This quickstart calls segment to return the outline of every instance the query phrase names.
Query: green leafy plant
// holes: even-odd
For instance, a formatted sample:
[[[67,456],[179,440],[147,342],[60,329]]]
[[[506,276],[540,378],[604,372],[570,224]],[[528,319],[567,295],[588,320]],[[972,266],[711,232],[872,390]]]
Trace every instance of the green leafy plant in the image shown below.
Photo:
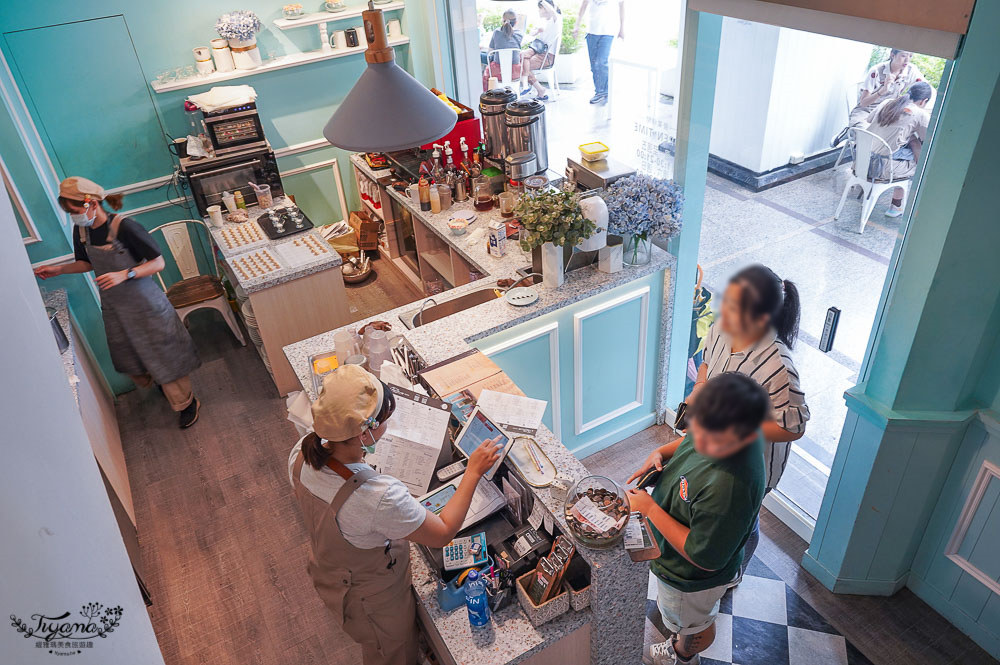
[[[559,54],[570,54],[578,52],[583,46],[584,42],[582,36],[585,27],[579,19],[577,8],[562,8],[562,33]],[[581,37],[574,36],[574,32],[579,22]]]
[[[497,9],[495,10],[480,10],[478,18],[485,34],[491,34],[502,25],[502,19],[503,9]]]
[[[580,207],[578,195],[570,192],[551,191],[540,193],[532,197],[523,197],[516,207],[515,214],[525,230],[520,241],[521,248],[525,251],[529,251],[550,241],[557,246],[573,246],[593,235],[597,229],[594,222],[584,217]]]

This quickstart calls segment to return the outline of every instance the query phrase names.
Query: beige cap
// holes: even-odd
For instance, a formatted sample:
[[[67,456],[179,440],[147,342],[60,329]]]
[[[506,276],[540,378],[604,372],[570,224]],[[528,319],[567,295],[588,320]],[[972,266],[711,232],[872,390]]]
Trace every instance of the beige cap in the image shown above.
[[[102,187],[90,180],[76,176],[64,179],[60,184],[59,189],[59,196],[71,200],[79,201],[94,200],[103,200],[105,197],[105,192]]]
[[[323,386],[319,398],[312,404],[313,428],[317,436],[330,441],[345,441],[361,434],[372,426],[381,408],[384,396],[383,385],[376,377],[357,365],[346,365],[338,368],[324,378]]]

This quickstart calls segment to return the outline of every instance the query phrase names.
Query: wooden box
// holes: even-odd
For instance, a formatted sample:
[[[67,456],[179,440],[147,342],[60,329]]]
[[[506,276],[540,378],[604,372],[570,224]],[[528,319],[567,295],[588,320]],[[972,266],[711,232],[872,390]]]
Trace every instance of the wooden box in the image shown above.
[[[527,593],[527,589],[535,574],[533,569],[518,578],[516,584],[519,601],[532,625],[538,627],[567,612],[570,607],[570,595],[565,586],[560,591],[557,595],[540,605],[535,605]]]

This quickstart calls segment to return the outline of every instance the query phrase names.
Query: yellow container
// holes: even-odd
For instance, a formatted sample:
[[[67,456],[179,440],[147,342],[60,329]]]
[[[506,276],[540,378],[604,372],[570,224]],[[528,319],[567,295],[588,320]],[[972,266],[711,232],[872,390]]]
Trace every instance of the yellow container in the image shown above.
[[[609,152],[609,147],[600,141],[595,141],[580,145],[579,148],[583,160],[590,162],[606,159]]]

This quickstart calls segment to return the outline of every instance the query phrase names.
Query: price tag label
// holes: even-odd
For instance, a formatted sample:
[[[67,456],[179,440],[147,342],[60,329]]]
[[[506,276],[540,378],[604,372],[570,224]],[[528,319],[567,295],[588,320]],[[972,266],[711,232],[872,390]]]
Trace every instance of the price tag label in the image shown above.
[[[546,512],[543,517],[543,528],[551,535],[555,535],[554,528],[553,518],[550,514]]]
[[[532,509],[528,519],[529,524],[537,531],[542,524],[544,517],[545,511],[542,505],[542,502],[536,498],[534,501]]]
[[[639,515],[634,512],[630,517],[628,522],[625,528],[623,540],[625,550],[644,549],[643,530]]]

